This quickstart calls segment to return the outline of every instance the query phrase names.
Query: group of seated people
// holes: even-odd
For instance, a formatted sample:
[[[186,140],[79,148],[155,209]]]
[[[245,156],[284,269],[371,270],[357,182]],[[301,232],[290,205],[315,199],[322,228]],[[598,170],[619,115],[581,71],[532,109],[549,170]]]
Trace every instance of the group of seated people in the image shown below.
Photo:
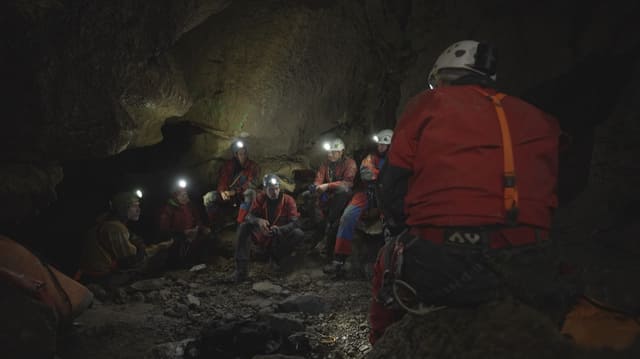
[[[214,245],[216,235],[225,225],[225,218],[232,217],[237,225],[237,236],[235,242],[235,270],[230,279],[237,283],[247,281],[251,243],[258,245],[275,265],[288,256],[303,242],[304,234],[299,224],[300,215],[294,197],[281,190],[282,179],[274,173],[266,174],[259,183],[259,165],[248,158],[247,149],[243,141],[235,141],[231,146],[233,157],[223,164],[219,173],[216,189],[202,196],[207,216],[203,219],[198,205],[190,200],[187,181],[179,178],[172,186],[169,199],[158,211],[154,244],[147,244],[129,230],[127,223],[139,221],[142,190],[119,192],[111,198],[109,211],[98,218],[96,225],[89,230],[84,246],[76,278],[87,282],[95,281],[114,286],[130,280],[133,274],[148,273],[166,268],[174,268],[204,262]],[[325,273],[338,277],[344,274],[345,261],[351,253],[351,245],[358,220],[366,209],[375,205],[374,184],[394,134],[391,130],[383,130],[373,137],[378,147],[362,161],[360,168],[361,187],[353,188],[358,169],[354,160],[344,154],[345,146],[341,139],[336,138],[324,143],[327,157],[319,167],[314,182],[301,194],[313,225],[323,225],[323,237],[313,249],[329,263],[324,269]]]

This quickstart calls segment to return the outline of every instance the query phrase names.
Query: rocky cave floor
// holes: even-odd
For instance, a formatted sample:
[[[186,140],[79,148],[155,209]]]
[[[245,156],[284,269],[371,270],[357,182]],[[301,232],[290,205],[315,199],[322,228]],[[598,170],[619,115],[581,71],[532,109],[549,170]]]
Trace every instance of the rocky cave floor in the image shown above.
[[[58,359],[103,358],[153,358],[214,357],[218,358],[253,357],[253,353],[283,353],[308,358],[362,358],[369,352],[367,314],[370,297],[370,282],[362,276],[352,276],[341,280],[330,279],[321,270],[321,262],[305,256],[293,258],[290,271],[277,271],[267,262],[253,261],[250,268],[250,281],[237,285],[226,281],[233,269],[233,261],[225,257],[217,257],[203,269],[195,268],[165,272],[160,276],[141,280],[107,293],[100,287],[90,285],[97,298],[93,306],[75,320],[73,327],[59,344]],[[244,336],[241,343],[231,343],[229,335],[230,331]],[[267,323],[268,333],[252,327],[254,323]],[[273,337],[273,329],[279,338],[287,337],[291,339],[268,341],[269,336]],[[206,328],[219,328],[212,331]]]
[[[181,270],[167,271],[153,277],[141,279],[107,294],[101,287],[89,286],[97,297],[93,306],[75,320],[73,327],[60,339],[57,359],[104,358],[142,358],[146,359],[245,358],[275,359],[294,358],[408,358],[412,357],[437,358],[543,358],[639,358],[640,340],[629,350],[622,352],[581,350],[564,338],[547,318],[526,306],[503,302],[480,310],[437,312],[426,320],[413,320],[407,316],[397,324],[401,329],[393,336],[385,336],[373,352],[367,338],[369,330],[368,315],[371,285],[363,269],[353,264],[347,278],[337,280],[327,277],[322,271],[323,261],[310,254],[310,249],[317,240],[318,233],[306,232],[305,244],[278,271],[268,262],[258,259],[251,262],[250,281],[237,285],[227,282],[234,268],[232,257],[234,230],[226,230],[221,236],[218,254],[205,264]],[[371,258],[371,251],[363,248],[362,236],[355,236],[353,259]],[[609,262],[620,260],[618,255],[604,261]],[[416,333],[434,333],[425,337]]]

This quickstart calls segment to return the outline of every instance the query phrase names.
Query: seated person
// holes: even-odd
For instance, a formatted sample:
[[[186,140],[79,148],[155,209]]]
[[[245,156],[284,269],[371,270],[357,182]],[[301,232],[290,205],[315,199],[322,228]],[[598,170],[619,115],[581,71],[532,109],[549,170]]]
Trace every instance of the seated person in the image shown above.
[[[317,222],[322,218],[326,220],[323,239],[316,245],[315,250],[320,256],[325,257],[329,255],[328,248],[333,247],[333,239],[335,238],[338,226],[338,220],[343,210],[351,197],[353,184],[357,171],[356,164],[354,160],[344,155],[345,144],[340,138],[323,143],[323,147],[327,152],[327,158],[318,169],[315,179],[309,190],[304,192],[306,206],[316,207],[307,211],[309,213],[314,213],[314,218]],[[310,197],[315,197],[316,201],[310,201]]]
[[[249,159],[247,149],[243,141],[235,141],[231,146],[233,157],[225,162],[222,166],[218,176],[217,187],[215,191],[210,191],[203,197],[203,201],[208,213],[209,219],[216,231],[219,231],[225,223],[225,216],[231,216],[241,222],[243,218],[238,217],[238,208],[243,203],[246,191],[257,186],[254,182],[258,180],[259,168],[256,162]]]
[[[355,192],[351,200],[345,209],[341,217],[335,244],[333,262],[323,268],[325,273],[338,276],[343,274],[345,261],[352,251],[352,243],[357,223],[367,209],[376,207],[375,186],[378,175],[386,159],[386,154],[391,142],[393,131],[389,129],[385,129],[376,134],[373,138],[376,143],[376,149],[364,158],[360,166],[360,177],[363,183],[362,187]]]
[[[298,221],[299,215],[295,201],[290,195],[281,193],[280,188],[281,179],[273,174],[267,174],[263,180],[264,191],[257,195],[245,220],[238,228],[235,252],[236,269],[232,279],[237,283],[247,280],[248,276],[248,266],[250,246],[250,240],[254,241],[257,245],[265,248],[271,259],[278,263],[292,252],[298,244],[302,242],[304,234],[298,227]]]
[[[187,181],[183,179],[178,179],[172,187],[171,191],[171,195],[166,204],[161,208],[158,219],[158,225],[159,237],[163,240],[173,240],[174,242],[169,251],[169,264],[172,266],[178,266],[189,263],[193,264],[198,261],[204,260],[208,250],[213,241],[210,228],[204,225],[197,207],[190,200],[187,189]]]
[[[126,225],[130,221],[138,221],[140,214],[140,199],[143,193],[139,190],[116,193],[110,202],[110,210],[98,218],[97,223],[89,232],[87,241],[84,246],[80,266],[80,270],[76,277],[81,278],[85,281],[102,282],[108,286],[123,284],[132,276],[122,274],[132,269],[144,270],[145,258],[155,254],[160,250],[167,248],[171,245],[172,241],[163,242],[153,246],[145,246],[141,239],[133,237]],[[116,278],[111,275],[116,273],[120,274]]]

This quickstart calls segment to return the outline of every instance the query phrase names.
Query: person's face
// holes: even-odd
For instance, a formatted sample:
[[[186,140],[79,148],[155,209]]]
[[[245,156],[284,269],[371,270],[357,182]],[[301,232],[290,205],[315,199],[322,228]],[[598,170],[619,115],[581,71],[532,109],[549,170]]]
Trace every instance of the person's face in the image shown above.
[[[138,221],[141,211],[140,207],[140,203],[138,200],[134,200],[129,207],[127,215],[128,220],[133,221]]]
[[[379,154],[383,154],[388,150],[389,146],[388,144],[377,144],[377,150]]]
[[[328,157],[329,161],[334,162],[335,162],[342,158],[343,151],[329,151],[328,153]]]
[[[247,153],[245,148],[241,148],[235,153],[235,157],[237,158],[241,165],[242,165],[246,162],[247,158],[248,158]]]
[[[174,196],[177,202],[182,205],[187,204],[189,201],[189,197],[186,189],[178,189],[174,194]]]
[[[278,198],[280,191],[280,190],[279,186],[273,186],[269,185],[266,189],[266,194],[268,198],[272,200]]]

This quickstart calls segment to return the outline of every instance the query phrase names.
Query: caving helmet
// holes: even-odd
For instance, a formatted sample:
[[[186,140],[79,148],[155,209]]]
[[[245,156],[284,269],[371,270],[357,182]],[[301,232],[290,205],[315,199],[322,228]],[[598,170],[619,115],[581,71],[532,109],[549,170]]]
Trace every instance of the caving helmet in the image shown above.
[[[496,58],[497,52],[495,48],[487,44],[472,40],[465,40],[454,43],[450,46],[438,57],[429,74],[428,79],[429,88],[435,88],[442,70],[465,70],[453,76],[461,77],[467,70],[491,78],[494,82],[496,79]]]
[[[323,149],[327,151],[344,151],[345,147],[344,142],[339,138],[335,138],[337,139],[330,140],[323,143]]]
[[[266,190],[267,187],[280,187],[280,183],[281,181],[279,177],[276,175],[271,173],[266,175],[263,178],[263,186]]]
[[[373,140],[378,144],[384,144],[388,145],[392,143],[391,142],[393,135],[393,130],[389,129],[384,129],[379,132],[373,136]]]
[[[231,150],[233,154],[237,153],[239,150],[246,147],[245,143],[241,140],[236,140],[232,142],[231,146]]]

